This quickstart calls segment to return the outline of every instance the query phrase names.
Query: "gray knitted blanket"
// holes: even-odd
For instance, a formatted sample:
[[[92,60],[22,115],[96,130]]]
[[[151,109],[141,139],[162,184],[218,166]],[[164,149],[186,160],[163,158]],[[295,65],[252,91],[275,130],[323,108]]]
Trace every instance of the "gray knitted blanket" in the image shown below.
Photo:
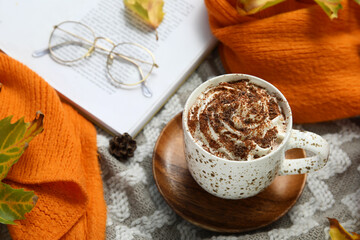
[[[98,140],[99,152],[102,158],[101,163],[103,173],[105,196],[108,206],[107,239],[206,239],[328,239],[329,224],[327,217],[337,218],[348,231],[360,232],[360,119],[358,118],[316,124],[296,125],[294,128],[312,131],[324,137],[331,144],[331,153],[329,161],[325,168],[313,174],[308,174],[306,186],[302,195],[294,207],[283,217],[269,226],[252,232],[237,234],[224,234],[208,231],[195,226],[179,217],[167,204],[158,191],[152,175],[152,154],[155,143],[161,131],[168,121],[181,111],[186,100],[193,89],[211,77],[225,73],[215,50],[192,75],[188,80],[167,103],[163,108],[146,126],[140,135],[136,138],[138,147],[133,158],[124,163],[119,162],[108,153],[108,137],[99,131]]]
[[[360,233],[360,118],[347,119],[317,124],[295,125],[294,129],[302,129],[314,132],[324,137],[331,144],[331,153],[327,166],[316,173],[308,174],[306,186],[301,196],[293,208],[284,216],[270,225],[252,232],[233,234],[225,234],[208,231],[195,226],[178,216],[167,204],[157,189],[152,174],[152,154],[157,139],[161,131],[168,121],[181,111],[186,100],[193,89],[211,77],[224,73],[218,54],[215,50],[191,76],[154,118],[150,121],[136,138],[138,146],[134,157],[123,163],[117,160],[109,154],[108,149],[110,136],[98,129],[98,150],[101,157],[100,162],[102,169],[105,197],[107,204],[107,226],[106,231],[107,239],[125,240],[156,239],[209,239],[216,240],[259,239],[329,239],[329,225],[327,217],[336,218],[348,231]],[[10,239],[6,229],[3,225],[0,229],[1,239]]]

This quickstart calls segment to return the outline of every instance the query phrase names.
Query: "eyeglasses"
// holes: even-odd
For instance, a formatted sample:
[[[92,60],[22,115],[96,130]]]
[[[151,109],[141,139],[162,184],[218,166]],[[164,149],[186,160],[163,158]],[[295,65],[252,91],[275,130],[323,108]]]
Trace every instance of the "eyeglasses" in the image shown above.
[[[71,21],[64,21],[54,27],[49,39],[49,44],[47,49],[35,51],[32,56],[39,57],[49,53],[52,59],[58,63],[68,65],[87,58],[91,56],[95,50],[107,54],[106,67],[107,74],[114,85],[124,88],[131,88],[140,84],[142,89],[143,95],[147,97],[151,97],[153,92],[146,86],[145,82],[149,77],[154,68],[159,66],[155,62],[154,54],[148,49],[140,44],[129,42],[124,42],[116,44],[106,37],[96,37],[94,31],[89,27],[81,22]]]

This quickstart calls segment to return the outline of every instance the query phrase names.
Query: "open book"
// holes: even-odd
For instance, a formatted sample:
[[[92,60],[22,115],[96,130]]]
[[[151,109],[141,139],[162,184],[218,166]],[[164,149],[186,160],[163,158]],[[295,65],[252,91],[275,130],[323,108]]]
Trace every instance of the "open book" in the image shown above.
[[[72,104],[84,115],[93,122],[115,134],[127,132],[132,136],[136,135],[165,102],[186,79],[198,65],[203,58],[212,50],[216,42],[209,29],[207,13],[203,1],[181,0],[165,0],[164,9],[165,15],[163,21],[157,29],[159,39],[156,40],[155,33],[125,8],[122,0],[88,0],[84,1],[58,0],[54,1],[42,0],[26,0],[12,1],[0,0],[0,49],[10,56],[20,61],[36,72],[58,91],[61,96]],[[133,42],[141,44],[150,50],[154,54],[156,63],[160,67],[154,69],[146,81],[146,85],[152,92],[152,97],[145,97],[142,91],[141,85],[133,89],[124,89],[113,85],[106,74],[106,57],[101,54],[94,53],[91,57],[73,65],[63,65],[56,62],[47,54],[39,58],[32,57],[34,51],[47,48],[50,36],[54,25],[67,20],[72,20],[81,22],[92,28],[97,36],[103,36],[110,39],[115,43],[126,42]]]

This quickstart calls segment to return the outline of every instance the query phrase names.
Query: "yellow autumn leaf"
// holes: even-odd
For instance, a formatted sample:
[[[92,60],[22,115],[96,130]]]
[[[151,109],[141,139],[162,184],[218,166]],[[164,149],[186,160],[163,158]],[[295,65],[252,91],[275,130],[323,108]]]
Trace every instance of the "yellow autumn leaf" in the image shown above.
[[[24,117],[11,124],[12,116],[10,116],[0,120],[0,223],[5,224],[17,224],[13,221],[25,218],[25,214],[31,211],[35,205],[37,200],[37,197],[33,191],[27,191],[23,189],[13,189],[11,186],[4,183],[2,181],[7,175],[10,169],[19,159],[29,145],[29,143],[32,139],[43,131],[43,123],[44,115],[39,111],[36,118],[31,122],[25,122]]]
[[[41,112],[37,112],[37,117],[31,122],[24,122],[24,118],[19,119],[19,120],[12,124],[11,123],[12,116],[7,117],[1,120],[0,121],[0,181],[5,178],[7,174],[10,169],[19,159],[22,154],[23,154],[29,143],[32,139],[43,131],[43,120],[44,116]]]
[[[360,235],[356,233],[350,233],[345,230],[336,219],[330,218],[328,218],[330,223],[330,229],[329,233],[332,240],[360,240]]]
[[[124,3],[126,7],[127,7],[131,10],[136,14],[149,25],[153,28],[155,29],[159,26],[162,21],[164,16],[163,7],[164,3],[163,0],[124,0]]]
[[[236,3],[236,7],[239,14],[243,16],[248,15],[254,14],[260,11],[275,5],[284,1],[286,0],[237,0]],[[331,19],[337,18],[338,16],[338,12],[341,8],[342,10],[341,0],[314,0],[323,10],[329,17]],[[353,0],[357,3],[360,4],[360,0]]]
[[[247,15],[254,14],[260,11],[277,4],[282,2],[286,0],[237,0],[237,3],[236,8],[240,15]]]
[[[341,0],[315,0],[315,1],[325,12],[329,17],[331,19],[337,18],[338,16],[338,12],[341,8],[342,10]]]

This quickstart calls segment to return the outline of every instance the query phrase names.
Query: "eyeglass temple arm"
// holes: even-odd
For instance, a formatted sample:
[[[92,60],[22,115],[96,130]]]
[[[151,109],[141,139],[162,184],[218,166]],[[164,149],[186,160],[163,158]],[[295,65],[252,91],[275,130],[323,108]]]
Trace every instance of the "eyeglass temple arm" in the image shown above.
[[[133,63],[135,63],[129,59],[131,59],[144,63],[151,65],[153,65],[156,67],[158,67],[159,66],[155,63],[151,63],[134,58],[121,54],[114,52],[115,55]],[[35,50],[32,54],[33,57],[41,57],[45,55],[50,53],[50,52],[49,48],[45,48],[43,49]],[[68,41],[52,46],[51,48],[55,50],[56,49],[66,45],[72,44],[76,44],[82,46],[84,46],[84,44],[80,42],[72,41]],[[94,46],[96,47],[107,52],[111,52],[110,51],[99,46]]]
[[[90,41],[82,37],[65,30],[61,28],[58,27],[56,28],[70,35],[79,39],[87,42],[95,47],[99,49],[107,52],[110,53],[111,51],[107,49],[100,46],[96,45],[96,43]],[[118,53],[113,53],[120,57],[125,59],[126,60],[131,61],[128,59],[130,59],[143,63],[151,65],[155,65],[153,66],[157,67],[159,66],[155,63],[152,63],[148,62],[135,58]]]
[[[118,53],[114,52],[114,54],[128,61],[130,61],[135,64],[134,62],[129,59],[131,59],[140,62],[158,67],[159,66],[155,63],[151,63],[135,58]],[[48,48],[37,50],[34,51],[32,55],[34,57],[41,57],[45,55],[50,53],[49,46]],[[86,42],[92,45],[95,43],[93,42],[92,42],[82,37],[65,30],[56,26],[56,28],[70,35]],[[54,49],[64,46],[65,45],[67,45],[73,43],[80,45],[84,45],[83,43],[74,41],[68,41],[50,47]],[[95,47],[99,49],[107,52],[110,53],[111,51],[95,44],[94,48]],[[93,50],[90,48],[89,52],[91,52]]]
[[[119,53],[113,52],[113,53],[119,57],[120,57],[128,61],[130,61],[130,59],[143,63],[147,64],[152,65],[155,67],[159,67],[158,66],[156,63],[152,63],[148,62],[135,58],[125,55]],[[102,50],[104,50],[100,48],[100,47],[98,48]],[[110,52],[111,51],[105,50],[106,51]]]
[[[81,42],[73,41],[66,41],[68,42],[64,42],[53,46],[52,47],[55,51],[56,49],[66,45],[72,44],[81,46],[85,46],[85,44]],[[50,53],[50,52],[49,48],[45,48],[43,49],[35,50],[32,54],[33,57],[41,57],[45,55]]]

